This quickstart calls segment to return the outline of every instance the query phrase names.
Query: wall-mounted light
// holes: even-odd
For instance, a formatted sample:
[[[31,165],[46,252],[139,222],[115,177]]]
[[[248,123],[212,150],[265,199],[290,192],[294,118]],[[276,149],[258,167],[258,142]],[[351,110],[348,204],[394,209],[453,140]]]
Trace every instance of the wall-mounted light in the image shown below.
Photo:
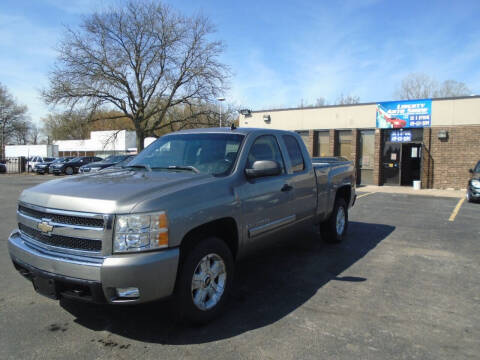
[[[446,130],[440,130],[438,133],[438,139],[441,140],[447,140],[448,138],[448,131]]]
[[[271,122],[271,118],[270,115],[263,115],[263,119],[265,123],[269,123]]]

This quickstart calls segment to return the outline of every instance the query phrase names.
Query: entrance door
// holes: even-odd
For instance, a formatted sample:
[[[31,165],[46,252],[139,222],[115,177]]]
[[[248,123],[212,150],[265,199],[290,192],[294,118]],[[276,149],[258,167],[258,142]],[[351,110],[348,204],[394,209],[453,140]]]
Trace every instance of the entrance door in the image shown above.
[[[401,185],[412,186],[414,180],[420,180],[421,158],[421,144],[410,143],[402,144],[401,171]]]
[[[382,156],[383,178],[385,185],[399,185],[400,183],[401,143],[385,143]]]

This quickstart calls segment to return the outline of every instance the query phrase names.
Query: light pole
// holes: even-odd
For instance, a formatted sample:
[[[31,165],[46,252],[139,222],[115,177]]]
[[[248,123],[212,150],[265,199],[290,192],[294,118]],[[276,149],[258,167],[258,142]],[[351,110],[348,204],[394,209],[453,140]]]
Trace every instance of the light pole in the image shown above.
[[[216,98],[218,99],[216,100],[220,102],[220,115],[219,126],[222,127],[222,107],[221,102],[224,101],[225,101],[225,98],[221,97],[220,98]]]

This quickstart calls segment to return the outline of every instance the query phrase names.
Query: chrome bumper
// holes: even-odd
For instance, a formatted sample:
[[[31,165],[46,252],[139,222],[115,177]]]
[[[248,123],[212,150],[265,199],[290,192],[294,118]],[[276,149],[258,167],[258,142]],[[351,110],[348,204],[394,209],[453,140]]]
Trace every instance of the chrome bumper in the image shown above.
[[[31,244],[21,236],[20,232],[16,230],[10,236],[8,242],[9,253],[15,265],[24,265],[45,277],[54,280],[59,277],[66,279],[71,279],[72,284],[84,282],[88,283],[95,282],[100,284],[106,303],[141,303],[159,299],[170,296],[173,292],[176,278],[179,259],[179,249],[175,248],[157,252],[151,252],[140,254],[130,254],[101,257],[95,257],[77,256],[43,249]],[[140,294],[138,298],[125,300],[117,298],[116,288],[127,288],[134,287],[139,289]]]

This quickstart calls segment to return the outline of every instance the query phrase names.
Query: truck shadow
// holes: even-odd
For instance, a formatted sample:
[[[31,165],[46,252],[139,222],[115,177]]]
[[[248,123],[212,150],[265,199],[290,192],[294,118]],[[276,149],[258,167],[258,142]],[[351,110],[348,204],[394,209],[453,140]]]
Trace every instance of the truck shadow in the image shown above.
[[[232,337],[276,322],[295,310],[317,293],[328,281],[343,281],[355,283],[369,280],[362,277],[350,276],[341,276],[341,273],[361,259],[396,228],[387,225],[356,222],[350,222],[349,234],[346,240],[338,245],[330,245],[314,238],[316,234],[307,232],[279,241],[275,246],[267,248],[237,264],[234,287],[226,312],[219,318],[210,324],[200,327],[190,327],[176,320],[173,301],[164,301],[144,305],[124,307],[87,304],[65,300],[60,301],[61,306],[76,317],[75,322],[94,331],[101,331],[105,330],[129,339],[145,342],[167,344],[193,344],[209,342]]]

